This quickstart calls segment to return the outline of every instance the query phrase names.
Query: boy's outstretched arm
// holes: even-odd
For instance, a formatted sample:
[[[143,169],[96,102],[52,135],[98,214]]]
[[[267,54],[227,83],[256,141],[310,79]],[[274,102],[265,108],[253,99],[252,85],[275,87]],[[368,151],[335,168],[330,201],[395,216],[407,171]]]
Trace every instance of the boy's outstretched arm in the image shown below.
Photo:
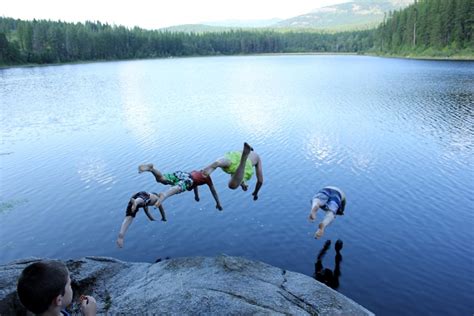
[[[319,208],[320,208],[320,204],[319,199],[313,199],[312,202],[312,207],[309,215],[308,218],[309,221],[312,222],[316,219],[316,215]]]
[[[252,194],[254,198],[252,199],[257,200],[258,198],[258,193],[260,189],[263,184],[263,172],[261,159],[260,158],[258,162],[255,166],[256,171],[257,181],[254,192]]]
[[[160,203],[159,208],[158,206],[162,219],[160,220],[164,221],[167,221],[165,212],[163,207]]]
[[[216,202],[216,208],[219,210],[223,210],[223,209],[220,203],[218,195],[213,184],[212,183],[208,184],[208,185],[213,196]]]
[[[126,216],[122,223],[118,237],[116,242],[118,247],[120,248],[124,247],[123,246],[125,235],[134,218],[131,216]]]
[[[198,188],[196,185],[193,190],[194,190],[194,197],[195,201],[199,201],[198,202],[200,201],[199,195]]]
[[[148,206],[144,206],[143,208],[146,215],[149,219],[151,221],[155,221],[155,219],[151,214],[150,212],[149,214]]]

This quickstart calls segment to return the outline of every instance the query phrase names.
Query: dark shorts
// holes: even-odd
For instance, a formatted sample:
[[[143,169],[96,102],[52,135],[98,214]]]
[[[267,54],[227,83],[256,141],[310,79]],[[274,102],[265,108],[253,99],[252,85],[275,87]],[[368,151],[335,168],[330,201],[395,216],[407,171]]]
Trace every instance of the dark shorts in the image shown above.
[[[145,205],[147,205],[149,203],[150,199],[150,194],[148,192],[142,191],[137,193],[132,196],[133,199],[137,199],[139,198],[143,200]]]
[[[126,211],[126,216],[128,216],[135,217],[140,207],[148,206],[152,204],[150,193],[144,191],[140,191],[132,196],[133,199],[140,199],[144,202],[138,202],[137,207],[133,213],[132,210],[132,201],[129,201]],[[156,195],[158,194],[154,193],[152,193]]]

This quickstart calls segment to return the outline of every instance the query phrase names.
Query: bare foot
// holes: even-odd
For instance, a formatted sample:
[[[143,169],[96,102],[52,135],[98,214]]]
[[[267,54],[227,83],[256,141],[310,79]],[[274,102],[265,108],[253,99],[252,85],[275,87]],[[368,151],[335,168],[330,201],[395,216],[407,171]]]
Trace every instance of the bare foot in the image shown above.
[[[317,239],[318,239],[323,236],[324,232],[324,226],[321,222],[319,225],[319,228],[317,232],[316,232],[314,237]]]
[[[240,184],[240,185],[243,191],[247,191],[248,189],[248,185],[243,182]]]
[[[252,150],[253,152],[253,149],[249,144],[245,142],[244,145],[243,149],[242,154],[249,154]]]
[[[139,174],[140,173],[147,171],[151,171],[153,168],[153,164],[149,163],[151,164],[145,164],[139,165],[138,170]]]

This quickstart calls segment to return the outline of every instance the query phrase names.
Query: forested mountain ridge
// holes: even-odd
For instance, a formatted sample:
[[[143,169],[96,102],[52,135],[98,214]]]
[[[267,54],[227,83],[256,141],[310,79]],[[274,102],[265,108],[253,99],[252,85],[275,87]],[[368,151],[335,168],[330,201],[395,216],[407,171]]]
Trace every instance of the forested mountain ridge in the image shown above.
[[[233,30],[216,33],[205,33],[201,34],[130,28],[105,24],[98,22],[72,23],[41,20],[26,21],[10,18],[0,18],[0,64],[9,65],[34,63],[38,64],[82,61],[164,57],[272,53],[307,52],[330,52],[363,53],[436,57],[459,56],[473,60],[474,54],[473,30],[474,0],[419,0],[404,9],[390,13],[379,27],[370,30],[334,33],[318,32],[259,30]]]
[[[449,56],[464,51],[466,55],[474,55],[474,0],[419,0],[403,10],[392,12],[380,25],[375,31],[374,46],[378,51],[394,54],[405,55],[409,54],[431,56]]]
[[[385,15],[390,12],[403,8],[414,2],[414,0],[358,0],[336,5],[328,6],[314,10],[306,14],[281,21],[272,26],[276,27],[297,28],[303,28],[326,29],[337,30],[375,27],[383,21]]]
[[[360,32],[347,32],[335,34],[300,32],[283,33],[269,30],[259,31],[232,30],[219,33],[208,33],[196,34],[159,31],[151,31],[138,28],[128,29],[122,26],[113,26],[96,22],[77,23],[57,22],[42,20],[25,21],[9,18],[0,18],[0,62],[7,64],[38,63],[55,63],[94,60],[106,60],[184,56],[224,55],[266,53],[307,52],[359,52],[372,46],[368,34]]]
[[[249,29],[254,28],[277,29],[285,29],[286,31],[311,30],[346,31],[366,29],[375,27],[383,21],[385,15],[392,11],[398,10],[411,4],[416,0],[353,0],[346,3],[319,8],[305,14],[287,19],[247,20],[241,20],[209,22],[203,22],[193,25],[179,25],[163,28],[166,30],[178,32],[182,31],[189,32],[216,32],[220,31],[224,28],[231,29]]]
[[[287,19],[245,20],[227,20],[211,22],[202,22],[199,24],[188,24],[171,26],[163,29],[180,33],[181,31],[198,33],[207,32],[216,32],[220,31],[224,28],[231,29],[237,29],[241,28],[246,29],[256,28],[275,29],[284,29],[287,31],[310,30],[349,31],[373,28],[382,22],[385,16],[388,12],[398,10],[412,4],[415,0],[349,0],[345,3],[323,7],[304,14]]]

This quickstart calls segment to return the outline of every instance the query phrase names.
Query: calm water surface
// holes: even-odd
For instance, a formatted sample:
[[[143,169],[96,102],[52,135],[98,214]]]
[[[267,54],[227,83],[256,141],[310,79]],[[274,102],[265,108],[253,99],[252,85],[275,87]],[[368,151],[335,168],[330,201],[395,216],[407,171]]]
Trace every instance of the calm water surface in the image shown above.
[[[132,61],[0,70],[1,147],[0,154],[0,264],[30,256],[58,258],[76,258],[89,255],[112,256],[123,260],[153,262],[159,258],[189,256],[213,256],[223,253],[262,261],[286,269],[313,275],[316,256],[326,239],[344,241],[339,291],[375,312],[384,315],[417,315],[424,314],[471,315],[474,311],[474,197],[474,63],[405,60],[349,56],[315,56],[307,55],[194,58]],[[137,165],[151,161],[162,171],[191,170],[203,167],[230,150],[239,150],[247,140],[263,158],[265,182],[258,201],[253,201],[250,192],[232,191],[227,188],[228,175],[218,170],[212,176],[225,211],[217,211],[208,188],[201,188],[201,202],[195,202],[191,192],[172,197],[165,202],[169,222],[150,222],[140,213],[128,231],[124,249],[116,249],[115,242],[129,196],[140,190],[161,191],[167,187],[156,183],[150,174],[137,174]],[[312,238],[317,225],[307,222],[311,196],[321,187],[330,184],[343,188],[347,195],[346,215],[335,220],[321,241]],[[323,263],[326,268],[334,269],[334,251],[332,247]]]

